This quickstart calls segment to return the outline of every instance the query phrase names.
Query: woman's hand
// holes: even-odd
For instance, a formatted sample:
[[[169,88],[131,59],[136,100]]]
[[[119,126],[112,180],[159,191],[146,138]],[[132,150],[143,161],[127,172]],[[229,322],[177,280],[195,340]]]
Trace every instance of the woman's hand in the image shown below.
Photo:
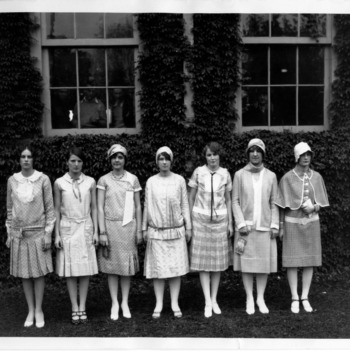
[[[282,240],[284,233],[284,229],[282,225],[279,230],[279,238]]]
[[[249,232],[248,226],[245,226],[239,229],[239,231],[240,235],[242,236],[246,236],[250,233]]]
[[[96,248],[99,244],[99,240],[98,233],[94,233],[93,238],[93,243]]]
[[[228,233],[228,237],[231,238],[233,236],[234,232],[232,224],[228,224],[228,229],[227,227]]]
[[[109,246],[108,237],[106,233],[102,233],[104,234],[100,234],[99,239],[99,243],[102,247],[106,246],[107,247]]]
[[[52,240],[51,236],[49,236],[45,235],[43,241],[43,246],[42,244],[43,251],[49,250],[51,247]]]
[[[9,248],[11,247],[12,238],[9,234],[7,237],[6,243],[6,247]]]
[[[143,240],[142,233],[141,229],[140,231],[137,231],[136,240],[136,245],[138,245],[142,244]]]
[[[189,229],[185,231],[186,242],[188,243],[191,239],[192,235],[192,231],[193,230]]]
[[[58,235],[57,237],[56,235],[55,242],[55,247],[58,249],[62,249],[62,241],[60,235]]]
[[[271,239],[275,239],[278,235],[279,237],[279,230],[275,228],[271,228],[270,233],[270,234]]]
[[[146,244],[148,240],[148,232],[149,231],[145,230],[142,232],[143,236],[143,240]]]

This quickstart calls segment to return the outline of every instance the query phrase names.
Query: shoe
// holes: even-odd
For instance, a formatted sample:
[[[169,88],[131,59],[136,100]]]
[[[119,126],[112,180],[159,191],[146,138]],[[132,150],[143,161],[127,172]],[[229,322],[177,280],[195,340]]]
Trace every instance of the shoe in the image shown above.
[[[205,305],[204,315],[206,318],[210,318],[212,315],[212,305]]]
[[[129,319],[131,318],[131,314],[128,306],[124,307],[123,306],[122,304],[121,306],[124,319],[125,318]]]
[[[24,324],[24,327],[31,327],[33,325],[33,321],[30,321],[26,320]]]
[[[247,299],[246,306],[246,313],[249,315],[253,315],[255,312],[255,307],[254,300],[250,300],[248,301]]]
[[[111,313],[110,317],[112,321],[114,321],[118,320],[119,316],[119,304],[115,310],[112,305]]]
[[[176,318],[182,318],[182,314],[181,310],[176,310],[178,311],[173,311],[175,319]]]
[[[87,323],[88,322],[88,318],[87,317],[86,311],[80,311],[78,312],[79,318],[79,320],[81,324]]]
[[[269,310],[266,305],[264,301],[259,301],[257,300],[256,302],[258,306],[260,313],[264,314],[268,314],[269,312]]]
[[[301,301],[303,305],[304,310],[309,313],[313,311],[313,309],[310,304],[307,298],[305,299],[301,299]]]
[[[36,321],[36,327],[39,328],[43,328],[45,324],[45,323],[44,319],[43,321],[39,322]]]
[[[80,321],[79,316],[79,312],[77,311],[72,311],[71,321],[73,325],[79,324]]]
[[[158,312],[154,311],[152,315],[152,318],[155,319],[159,319],[161,315],[161,312]]]
[[[217,303],[213,303],[212,308],[214,313],[219,315],[220,314],[222,313],[220,308]]]
[[[293,299],[292,298],[291,308],[291,312],[296,314],[299,313],[300,308],[299,304],[299,300]]]

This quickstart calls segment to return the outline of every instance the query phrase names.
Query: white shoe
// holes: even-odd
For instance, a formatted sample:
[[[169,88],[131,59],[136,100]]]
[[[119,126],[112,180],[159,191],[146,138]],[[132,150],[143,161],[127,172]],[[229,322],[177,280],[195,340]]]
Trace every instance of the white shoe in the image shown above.
[[[264,300],[260,301],[257,300],[256,302],[259,308],[260,313],[264,314],[268,314],[269,312],[269,310],[266,305]]]
[[[210,318],[212,315],[212,305],[205,305],[204,315],[206,318]]]
[[[248,301],[247,299],[246,306],[246,313],[249,315],[253,315],[255,312],[255,307],[254,300],[250,300]]]
[[[299,304],[299,300],[294,300],[293,298],[291,306],[291,312],[296,314],[299,313],[300,308]]]
[[[313,311],[313,309],[310,304],[308,300],[309,299],[301,299],[303,306],[304,310],[309,313]]]
[[[213,312],[216,314],[220,314],[222,313],[220,308],[218,304],[217,303],[213,303],[212,308]]]

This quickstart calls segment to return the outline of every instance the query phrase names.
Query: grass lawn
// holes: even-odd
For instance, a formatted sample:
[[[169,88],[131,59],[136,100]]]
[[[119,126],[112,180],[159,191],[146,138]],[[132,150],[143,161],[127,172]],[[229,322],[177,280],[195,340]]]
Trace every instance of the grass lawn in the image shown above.
[[[169,289],[166,287],[164,308],[160,320],[153,320],[151,316],[155,303],[152,283],[138,275],[133,281],[129,301],[132,319],[124,319],[121,315],[118,321],[113,322],[109,319],[110,311],[110,299],[105,276],[92,279],[88,297],[87,310],[89,321],[86,325],[73,326],[70,322],[70,303],[64,280],[47,284],[44,299],[45,327],[41,329],[34,327],[24,328],[23,325],[27,312],[26,304],[21,285],[9,287],[3,282],[0,286],[0,337],[104,337],[201,338],[318,338],[346,339],[350,337],[350,281],[344,276],[331,279],[315,275],[309,298],[315,310],[312,314],[304,312],[302,308],[300,313],[295,315],[290,312],[290,293],[285,274],[280,275],[274,274],[270,277],[266,291],[266,303],[270,310],[269,315],[261,315],[257,309],[255,314],[250,316],[245,313],[245,295],[240,276],[230,270],[224,273],[218,296],[218,301],[223,313],[208,319],[204,318],[204,301],[198,277],[195,273],[183,277],[179,303],[183,313],[183,319],[174,319],[170,306]]]

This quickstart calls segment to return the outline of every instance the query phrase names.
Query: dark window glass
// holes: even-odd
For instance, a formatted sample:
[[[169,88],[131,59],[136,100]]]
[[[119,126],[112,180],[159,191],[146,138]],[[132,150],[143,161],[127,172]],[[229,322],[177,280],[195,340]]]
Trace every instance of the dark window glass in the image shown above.
[[[246,87],[242,90],[242,126],[268,126],[268,95],[267,88],[253,87],[250,88]]]
[[[273,14],[272,17],[272,36],[281,37],[281,36],[292,37],[296,37],[298,33],[298,15],[296,14]]]
[[[266,46],[255,45],[245,46],[245,53],[243,56],[242,68],[243,80],[244,84],[267,84],[268,70],[268,57],[267,53],[268,47]]]
[[[110,128],[133,128],[136,126],[135,119],[134,93],[134,89],[129,89],[115,88],[108,90],[109,95],[111,119],[110,124]]]
[[[104,38],[104,30],[103,13],[76,13],[76,27],[77,33],[76,38]]]
[[[61,39],[74,38],[74,13],[46,13],[46,23],[47,39]]]
[[[112,13],[106,13],[105,17],[106,25],[106,38],[133,38],[133,18],[132,14]]]
[[[323,106],[324,98],[324,87],[299,87],[299,125],[324,125],[324,110]]]
[[[271,84],[296,84],[296,48],[287,46],[271,46],[271,63],[270,67],[271,75]]]
[[[296,87],[271,87],[271,126],[287,126],[289,125],[294,126],[296,125]]]
[[[242,16],[243,30],[243,36],[251,37],[252,36],[260,37],[263,36],[269,36],[269,15],[267,14],[243,14]]]
[[[54,48],[49,50],[50,64],[50,87],[75,87],[77,83],[76,80],[76,50],[68,48]]]
[[[134,49],[130,48],[116,48],[114,49],[108,49],[107,52],[108,76],[108,84],[118,86],[134,86]]]
[[[74,107],[76,106],[77,98],[76,89],[51,89],[51,113],[52,129],[59,129],[76,128],[78,127],[77,120],[77,115],[74,114]]]
[[[317,46],[299,46],[299,84],[324,84],[324,48]]]
[[[105,49],[79,49],[78,52],[79,78],[79,84],[81,87],[88,86],[105,86],[106,82],[105,71]]]
[[[301,15],[300,36],[303,37],[310,37],[314,36],[319,37],[325,37],[326,35],[326,15],[324,14],[303,14]]]

